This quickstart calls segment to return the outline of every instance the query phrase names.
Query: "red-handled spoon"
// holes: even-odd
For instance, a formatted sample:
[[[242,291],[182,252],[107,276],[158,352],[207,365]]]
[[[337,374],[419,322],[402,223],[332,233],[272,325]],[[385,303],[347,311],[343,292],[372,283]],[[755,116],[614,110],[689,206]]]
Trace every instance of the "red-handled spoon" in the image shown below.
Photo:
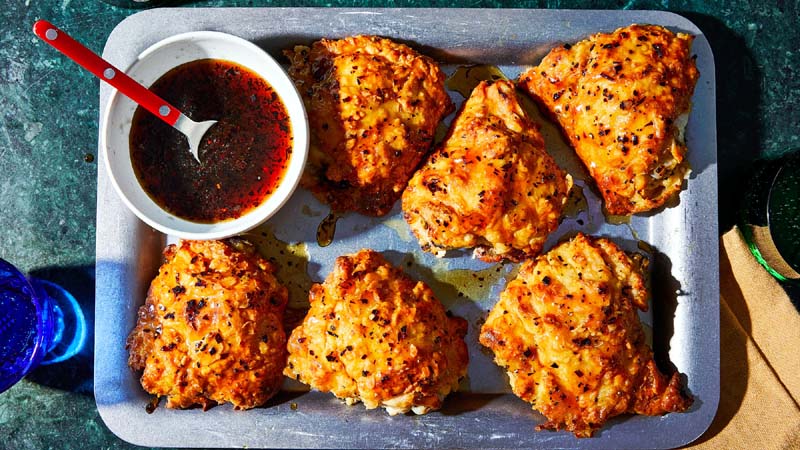
[[[176,108],[72,38],[61,30],[45,20],[39,20],[34,23],[33,32],[40,38],[100,79],[108,83],[133,101],[181,132],[187,137],[192,155],[199,161],[199,146],[203,136],[209,128],[217,122],[213,120],[200,122],[193,121]]]

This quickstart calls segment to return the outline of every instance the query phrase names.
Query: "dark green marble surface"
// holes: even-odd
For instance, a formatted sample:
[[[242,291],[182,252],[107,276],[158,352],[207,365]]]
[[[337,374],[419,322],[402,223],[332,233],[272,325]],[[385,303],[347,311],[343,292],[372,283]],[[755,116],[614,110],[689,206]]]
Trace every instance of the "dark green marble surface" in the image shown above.
[[[47,18],[99,53],[114,26],[136,10],[119,8],[94,0],[9,0],[0,13],[0,178],[0,256],[39,276],[62,283],[76,295],[88,314],[90,326],[94,308],[95,214],[97,163],[98,81],[39,41],[30,31],[35,19]],[[218,1],[180,2],[181,6],[286,6],[413,7],[417,6],[636,9],[670,10],[684,15],[700,27],[711,43],[716,61],[721,232],[733,225],[735,208],[756,158],[774,158],[800,146],[800,71],[795,64],[800,58],[800,3],[796,0],[757,2],[742,0],[722,1],[511,1],[439,0],[429,3],[414,0],[356,1]],[[42,368],[0,396],[0,449],[131,448],[108,431],[99,418],[92,394],[92,344],[69,363]]]

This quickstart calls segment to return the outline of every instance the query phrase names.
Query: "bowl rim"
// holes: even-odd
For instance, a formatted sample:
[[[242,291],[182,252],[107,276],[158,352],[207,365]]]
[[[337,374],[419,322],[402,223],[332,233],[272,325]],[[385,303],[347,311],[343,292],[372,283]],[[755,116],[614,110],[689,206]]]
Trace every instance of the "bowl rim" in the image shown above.
[[[109,153],[109,131],[112,127],[111,116],[120,98],[128,98],[113,87],[103,115],[103,126],[100,132],[100,145],[103,155],[105,169],[116,192],[128,209],[149,226],[163,233],[185,239],[210,240],[231,237],[248,231],[262,224],[279,211],[293,195],[300,183],[309,153],[310,135],[307,110],[297,87],[277,60],[261,47],[246,39],[227,33],[215,31],[191,31],[169,36],[151,45],[137,55],[136,59],[126,66],[124,72],[128,74],[135,65],[140,64],[158,50],[177,43],[203,39],[224,41],[246,48],[278,67],[281,71],[276,77],[285,77],[290,90],[278,92],[277,88],[266,80],[271,87],[275,89],[282,101],[287,94],[293,97],[299,106],[303,116],[297,119],[302,125],[300,130],[292,126],[292,154],[285,174],[272,196],[268,197],[256,208],[236,218],[207,224],[189,221],[171,213],[154,201],[153,202],[166,217],[174,218],[178,224],[188,222],[200,227],[206,226],[216,228],[209,231],[185,231],[158,220],[145,213],[133,203],[119,183],[112,168],[112,162]],[[278,190],[282,186],[287,186],[285,195],[277,201],[271,209],[259,210]],[[294,165],[299,166],[299,172],[290,179],[286,176]],[[264,79],[262,74],[255,71],[245,64],[235,61],[230,61],[236,64],[243,65]],[[156,80],[179,65],[175,64],[167,68]],[[142,186],[138,184],[144,195],[149,196]],[[211,58],[225,60],[222,56]],[[130,134],[130,125],[126,131]],[[221,224],[226,225],[219,230]]]

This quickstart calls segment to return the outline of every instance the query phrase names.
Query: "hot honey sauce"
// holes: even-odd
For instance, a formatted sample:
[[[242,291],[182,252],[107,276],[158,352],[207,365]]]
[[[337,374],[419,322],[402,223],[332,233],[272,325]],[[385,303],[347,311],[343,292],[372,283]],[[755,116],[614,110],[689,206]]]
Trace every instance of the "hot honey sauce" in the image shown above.
[[[134,171],[143,188],[157,204],[178,217],[200,223],[213,223],[237,218],[258,206],[273,193],[283,178],[290,160],[292,145],[292,134],[288,112],[279,96],[266,81],[245,67],[225,60],[207,59],[187,63],[170,70],[149,88],[195,121],[218,120],[207,132],[200,146],[200,163],[191,155],[185,136],[140,107],[134,114],[130,136],[130,148]]]

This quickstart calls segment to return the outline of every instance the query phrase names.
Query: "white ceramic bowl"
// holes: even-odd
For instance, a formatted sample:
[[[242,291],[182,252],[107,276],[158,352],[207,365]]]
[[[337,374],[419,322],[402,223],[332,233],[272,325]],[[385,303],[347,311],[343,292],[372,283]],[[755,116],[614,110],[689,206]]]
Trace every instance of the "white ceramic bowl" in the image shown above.
[[[171,214],[154,202],[141,186],[135,174],[130,157],[129,136],[133,116],[137,105],[116,90],[111,96],[104,118],[104,126],[101,132],[101,146],[112,183],[124,202],[140,219],[161,232],[187,239],[219,239],[232,236],[254,228],[268,219],[289,199],[299,182],[308,153],[308,124],[306,112],[299,94],[284,70],[270,55],[249,41],[224,33],[203,31],[186,33],[170,37],[155,44],[140,54],[137,60],[124,72],[145,86],[149,86],[172,68],[191,61],[210,58],[230,61],[248,68],[266,80],[281,98],[289,115],[293,137],[293,146],[288,167],[279,186],[262,204],[237,219],[208,224],[192,222]]]

